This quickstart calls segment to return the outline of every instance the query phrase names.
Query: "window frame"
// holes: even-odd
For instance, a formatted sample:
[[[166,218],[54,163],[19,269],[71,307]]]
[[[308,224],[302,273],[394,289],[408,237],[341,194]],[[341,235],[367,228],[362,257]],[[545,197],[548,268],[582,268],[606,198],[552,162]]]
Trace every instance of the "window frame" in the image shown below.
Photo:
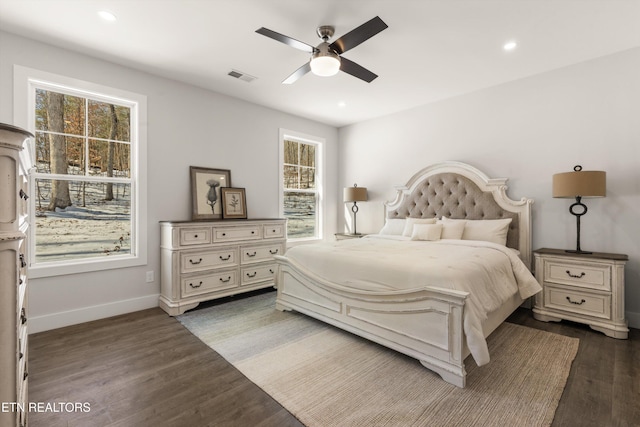
[[[146,96],[132,92],[16,65],[14,65],[14,119],[17,125],[26,129],[35,134],[35,94],[37,88],[123,105],[131,108],[130,136],[131,202],[131,253],[66,261],[35,262],[35,256],[29,256],[30,270],[30,277],[36,278],[98,271],[143,265],[147,265],[147,103]],[[29,221],[32,225],[29,230],[29,254],[35,254],[35,197],[30,197],[29,202]],[[29,192],[35,195],[35,166],[29,172]],[[79,179],[91,181],[89,176],[67,175],[63,179],[71,181]],[[40,178],[55,179],[56,175],[48,174]],[[29,148],[33,154],[34,142],[32,141]]]
[[[309,145],[315,145],[315,178],[316,190],[301,189],[296,191],[312,193],[316,193],[316,216],[315,235],[311,237],[294,238],[287,236],[287,243],[301,243],[317,241],[323,239],[325,203],[324,190],[325,186],[324,179],[324,157],[326,140],[323,138],[291,130],[281,128],[279,131],[279,192],[279,213],[280,217],[285,218],[284,211],[284,195],[285,191],[294,191],[285,189],[284,182],[284,150],[285,140],[288,140]]]

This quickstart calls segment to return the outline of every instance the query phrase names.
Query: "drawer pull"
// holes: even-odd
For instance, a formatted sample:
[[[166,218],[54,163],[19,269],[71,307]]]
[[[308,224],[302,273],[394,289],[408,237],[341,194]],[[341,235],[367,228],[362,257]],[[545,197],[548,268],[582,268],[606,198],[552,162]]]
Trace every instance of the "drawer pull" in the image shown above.
[[[19,352],[19,359],[22,359],[24,357],[24,353],[23,352]]]
[[[274,251],[270,249],[269,252],[273,255],[277,254],[279,250],[277,249]]]
[[[579,279],[585,276],[586,273],[585,272],[581,272],[579,275],[575,275],[570,272],[570,270],[566,270],[567,275],[573,278],[577,278]]]
[[[201,280],[198,285],[194,285],[193,283],[189,283],[189,284],[192,288],[196,289],[202,286],[203,282]]]
[[[195,238],[197,239],[198,238],[198,234],[195,234],[194,237]]]
[[[23,381],[27,379],[28,375],[28,372],[24,372],[23,379]]]
[[[581,305],[586,302],[584,299],[580,299],[582,300],[580,302],[572,301],[568,295],[566,298],[571,304],[580,305]]]
[[[23,307],[21,310],[20,320],[21,318],[21,324],[25,324],[27,322],[27,318],[25,309]]]
[[[257,272],[253,272],[253,274],[247,273],[245,274],[250,278],[252,278],[256,276],[257,274]]]
[[[25,200],[26,201],[29,197],[21,188],[19,194],[19,195],[21,199]]]
[[[197,265],[199,264],[204,260],[201,258],[200,257],[198,261],[194,261],[191,259],[189,259],[189,262],[193,265]]]
[[[276,230],[274,229],[273,228],[272,233],[276,233]]]
[[[226,236],[226,233],[222,233],[222,236]]]
[[[220,278],[219,280],[224,283],[226,283],[230,281],[231,280],[231,276],[228,276],[227,279]]]
[[[251,231],[252,236],[254,233],[255,235],[255,231]]]
[[[21,269],[27,266],[25,259],[24,254],[20,254],[19,256]]]
[[[228,261],[231,257],[231,254],[227,255],[226,257],[220,256],[219,255],[220,260],[224,261]]]
[[[272,274],[274,274],[274,270],[273,269],[269,269],[269,272]]]
[[[248,252],[245,254],[249,257],[255,257],[257,253],[256,252],[255,250],[252,254]]]

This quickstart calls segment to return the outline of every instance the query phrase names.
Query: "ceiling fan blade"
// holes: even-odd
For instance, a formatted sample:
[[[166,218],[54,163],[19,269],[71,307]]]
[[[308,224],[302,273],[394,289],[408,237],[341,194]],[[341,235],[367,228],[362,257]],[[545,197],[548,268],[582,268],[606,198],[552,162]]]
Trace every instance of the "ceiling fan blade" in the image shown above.
[[[284,35],[268,29],[263,27],[255,31],[257,33],[266,36],[280,42],[288,45],[294,48],[304,51],[308,53],[313,53],[316,48],[305,43]]]
[[[377,16],[376,17],[358,27],[331,43],[330,47],[339,54],[341,54],[355,47],[387,28],[389,26]]]
[[[343,57],[341,57],[341,61],[340,70],[369,83],[378,77],[376,74],[359,65],[358,64]]]
[[[311,70],[310,62],[306,62],[304,65],[299,68],[282,82],[282,84],[292,84]]]

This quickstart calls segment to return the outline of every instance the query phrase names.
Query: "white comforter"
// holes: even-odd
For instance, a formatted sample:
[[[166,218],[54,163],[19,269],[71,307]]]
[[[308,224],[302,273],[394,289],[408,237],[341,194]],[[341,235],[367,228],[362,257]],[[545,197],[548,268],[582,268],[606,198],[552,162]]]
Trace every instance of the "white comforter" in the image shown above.
[[[286,256],[319,276],[339,285],[365,290],[405,290],[433,286],[469,292],[464,319],[464,328],[468,347],[477,364],[481,366],[489,362],[489,355],[481,324],[489,312],[494,311],[519,291],[521,299],[527,298],[540,291],[541,287],[514,251],[503,246],[487,242],[464,240],[412,241],[407,238],[392,238],[377,235],[359,239],[352,239],[320,244],[298,246],[288,250]]]

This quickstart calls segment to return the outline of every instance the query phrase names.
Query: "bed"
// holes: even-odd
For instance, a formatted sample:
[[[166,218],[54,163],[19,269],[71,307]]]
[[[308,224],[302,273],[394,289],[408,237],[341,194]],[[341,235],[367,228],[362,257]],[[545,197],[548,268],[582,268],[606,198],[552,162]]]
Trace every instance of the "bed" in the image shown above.
[[[541,288],[529,270],[531,263],[531,199],[512,200],[507,195],[506,179],[491,179],[474,167],[460,162],[443,162],[428,167],[415,174],[404,187],[398,188],[395,200],[385,203],[385,226],[378,235],[292,247],[284,256],[277,256],[276,284],[277,288],[276,308],[282,311],[295,310],[415,358],[446,381],[463,388],[466,382],[465,359],[470,353],[480,367],[490,361],[485,339],[517,308]]]

